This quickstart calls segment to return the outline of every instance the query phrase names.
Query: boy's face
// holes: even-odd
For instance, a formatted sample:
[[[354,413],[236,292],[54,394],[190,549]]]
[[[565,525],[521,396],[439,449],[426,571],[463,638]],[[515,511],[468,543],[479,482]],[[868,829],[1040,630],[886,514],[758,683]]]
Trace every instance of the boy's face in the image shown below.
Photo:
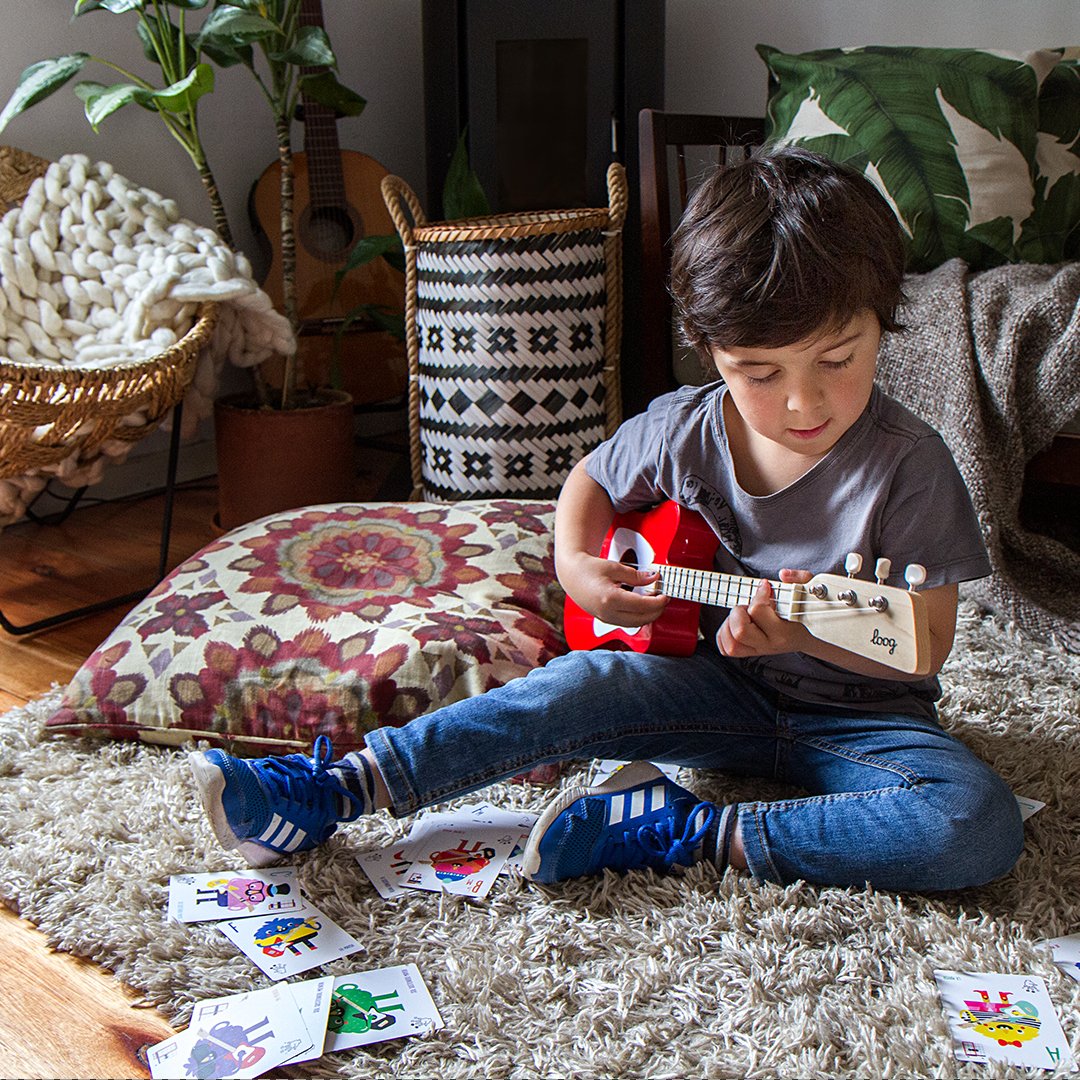
[[[714,365],[727,384],[732,402],[751,431],[795,454],[817,459],[827,453],[866,408],[872,389],[881,330],[876,313],[866,309],[838,330],[830,330],[789,345],[773,348],[739,347],[711,349]]]

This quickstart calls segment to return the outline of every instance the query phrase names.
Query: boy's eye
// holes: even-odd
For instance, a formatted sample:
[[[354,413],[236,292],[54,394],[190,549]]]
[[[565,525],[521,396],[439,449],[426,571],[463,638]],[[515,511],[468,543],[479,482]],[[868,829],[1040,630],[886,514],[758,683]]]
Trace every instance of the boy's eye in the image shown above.
[[[830,370],[837,370],[842,369],[848,366],[853,362],[854,356],[851,355],[842,360],[836,361],[822,361],[822,366]]]
[[[751,376],[747,374],[744,377],[746,381],[752,384],[765,384],[775,379],[778,373],[775,371],[766,376],[760,377]]]

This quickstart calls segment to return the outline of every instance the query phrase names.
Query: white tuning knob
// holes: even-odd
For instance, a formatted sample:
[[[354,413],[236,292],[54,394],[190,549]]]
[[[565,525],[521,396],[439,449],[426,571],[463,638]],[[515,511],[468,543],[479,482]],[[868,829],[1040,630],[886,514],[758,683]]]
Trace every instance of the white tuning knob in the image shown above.
[[[904,577],[908,584],[912,591],[925,582],[927,575],[925,567],[920,564],[908,564],[904,572]]]
[[[847,555],[844,566],[849,577],[853,577],[858,574],[862,567],[862,556],[856,552],[852,552]]]
[[[880,558],[876,561],[875,570],[875,576],[877,584],[885,584],[890,573],[891,569],[891,560],[887,558]]]

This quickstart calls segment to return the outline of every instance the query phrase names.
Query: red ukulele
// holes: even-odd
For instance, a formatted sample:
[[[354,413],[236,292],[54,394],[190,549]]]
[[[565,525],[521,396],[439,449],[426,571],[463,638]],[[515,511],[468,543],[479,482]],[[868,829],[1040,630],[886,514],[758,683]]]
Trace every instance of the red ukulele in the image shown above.
[[[660,573],[659,581],[638,590],[644,593],[660,592],[673,597],[660,617],[647,626],[632,628],[609,625],[589,614],[568,597],[565,604],[565,636],[574,649],[619,648],[670,655],[690,655],[697,645],[700,605],[731,607],[748,604],[762,579],[720,573],[712,570],[718,539],[701,515],[669,501],[649,511],[617,515],[600,550],[603,557]],[[925,604],[914,588],[925,580],[925,569],[914,563],[904,571],[909,590],[884,585],[890,569],[888,559],[878,559],[873,582],[854,578],[863,560],[854,552],[846,557],[847,576],[820,573],[805,584],[771,583],[779,616],[804,624],[814,637],[906,673],[924,674],[929,670],[930,646]]]

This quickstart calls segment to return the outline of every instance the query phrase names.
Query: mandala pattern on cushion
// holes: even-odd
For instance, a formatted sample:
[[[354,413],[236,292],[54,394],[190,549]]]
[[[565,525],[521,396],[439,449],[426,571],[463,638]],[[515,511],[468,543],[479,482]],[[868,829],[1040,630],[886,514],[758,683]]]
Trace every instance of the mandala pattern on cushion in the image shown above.
[[[59,732],[127,737],[177,745],[193,738],[252,752],[304,750],[325,733],[341,752],[360,746],[367,731],[384,724],[399,725],[426,711],[505,683],[566,650],[561,631],[562,593],[555,579],[551,534],[552,504],[493,500],[440,506],[425,504],[344,504],[303,509],[269,517],[231,532],[186,560],[140,603],[77,672],[49,726]]]

